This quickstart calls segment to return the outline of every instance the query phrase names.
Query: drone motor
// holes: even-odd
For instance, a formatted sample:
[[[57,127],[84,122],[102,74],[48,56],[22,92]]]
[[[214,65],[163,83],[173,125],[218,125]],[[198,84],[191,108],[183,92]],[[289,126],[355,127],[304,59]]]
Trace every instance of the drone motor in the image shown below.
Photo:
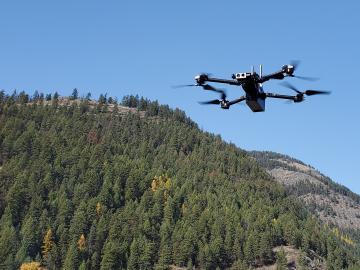
[[[284,65],[282,68],[283,72],[287,74],[288,76],[292,76],[295,70],[295,66],[291,65]]]
[[[200,85],[201,85],[205,83],[205,81],[209,80],[208,79],[208,75],[206,74],[200,74],[196,76],[195,75],[195,80],[199,86]]]

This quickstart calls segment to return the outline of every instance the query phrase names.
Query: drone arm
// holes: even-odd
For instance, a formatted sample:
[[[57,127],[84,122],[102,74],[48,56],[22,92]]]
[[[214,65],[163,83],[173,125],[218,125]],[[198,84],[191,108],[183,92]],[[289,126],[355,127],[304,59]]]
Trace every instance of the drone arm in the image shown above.
[[[284,72],[282,69],[281,71],[275,72],[274,73],[263,76],[258,80],[258,83],[262,83],[267,81],[271,79],[274,79],[281,80],[285,77]]]
[[[284,95],[273,93],[265,93],[266,97],[273,98],[284,99],[291,100],[295,101],[297,97],[296,96]]]
[[[229,80],[225,79],[213,78],[209,77],[205,80],[211,82],[222,83],[232,85],[240,85],[243,83],[236,80]]]
[[[239,98],[228,102],[228,106],[231,106],[232,105],[240,102],[246,100],[246,97],[244,96],[243,96],[239,97]]]

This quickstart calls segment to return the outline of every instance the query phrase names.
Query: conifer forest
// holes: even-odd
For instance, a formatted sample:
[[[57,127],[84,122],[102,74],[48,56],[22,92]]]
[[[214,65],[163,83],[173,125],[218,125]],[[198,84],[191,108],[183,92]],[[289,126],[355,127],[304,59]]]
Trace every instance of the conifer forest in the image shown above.
[[[102,94],[95,102],[90,95],[80,98],[76,89],[71,97],[63,98],[56,93],[50,95],[0,92],[0,269],[163,269],[247,269],[276,264],[277,269],[287,269],[284,251],[274,252],[275,247],[292,246],[301,252],[302,258],[316,256],[323,259],[326,269],[359,269],[360,247],[357,241],[349,243],[311,214],[296,197],[292,196],[263,169],[246,151],[222,140],[220,136],[202,131],[183,111],[135,96],[126,96],[120,101]],[[302,269],[311,269],[303,259]]]

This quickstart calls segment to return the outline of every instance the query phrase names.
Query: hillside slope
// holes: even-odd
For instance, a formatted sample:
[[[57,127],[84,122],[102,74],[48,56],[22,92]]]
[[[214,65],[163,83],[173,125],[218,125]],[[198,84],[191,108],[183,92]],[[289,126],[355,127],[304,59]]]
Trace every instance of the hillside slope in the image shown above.
[[[137,109],[126,109],[108,101],[92,103],[87,100],[71,101],[55,98],[47,103],[41,99],[30,102],[25,93],[8,96],[0,91],[0,268],[17,269],[32,262],[48,269],[168,269],[170,265],[211,269],[224,268],[244,269],[272,264],[277,260],[273,249],[282,245],[290,245],[308,255],[315,254],[325,259],[329,269],[345,268],[357,262],[354,245],[345,241],[334,232],[320,224],[278,184],[244,151],[222,141],[220,137],[201,131],[181,110],[173,110],[149,101],[132,97],[125,98],[123,104]]]
[[[304,201],[308,208],[320,218],[325,223],[329,225],[335,225],[343,229],[351,229],[360,230],[360,196],[352,192],[345,187],[335,183],[329,178],[325,176],[310,166],[300,161],[281,154],[270,152],[259,152],[255,151],[250,153],[268,172],[278,182],[285,186],[289,193],[294,195]]]

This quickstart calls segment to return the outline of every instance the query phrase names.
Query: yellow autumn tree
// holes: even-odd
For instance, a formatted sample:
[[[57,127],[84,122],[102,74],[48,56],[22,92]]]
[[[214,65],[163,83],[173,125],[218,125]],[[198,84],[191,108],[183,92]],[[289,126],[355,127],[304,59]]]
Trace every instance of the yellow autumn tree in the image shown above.
[[[151,187],[152,191],[155,192],[156,191],[158,187],[157,186],[157,180],[156,182],[157,178],[156,176],[155,176],[152,182]]]
[[[86,240],[84,234],[81,234],[81,235],[77,243],[78,247],[79,250],[82,251],[85,249],[86,244]]]
[[[20,270],[38,270],[42,269],[39,262],[30,262],[28,263],[24,263],[20,266]]]
[[[181,207],[181,211],[182,215],[185,215],[187,211],[187,208],[184,202]]]
[[[340,238],[346,243],[352,246],[356,245],[355,244],[355,243],[351,238],[350,236],[346,235],[345,235]]]
[[[153,179],[151,186],[152,191],[155,192],[157,190],[163,189],[168,190],[171,188],[171,180],[168,176],[164,175],[160,175],[162,176],[155,176]]]
[[[50,252],[54,245],[53,238],[53,234],[51,229],[49,229],[45,235],[43,239],[42,252],[42,254],[44,258],[48,256],[49,252]]]
[[[96,205],[96,213],[99,218],[101,213],[102,207],[102,206],[100,202],[99,201]]]
[[[155,192],[158,190],[163,190],[163,192],[165,200],[166,201],[169,195],[169,191],[171,187],[171,180],[168,176],[164,175],[160,175],[162,176],[155,176],[152,181],[151,186],[152,191]]]

